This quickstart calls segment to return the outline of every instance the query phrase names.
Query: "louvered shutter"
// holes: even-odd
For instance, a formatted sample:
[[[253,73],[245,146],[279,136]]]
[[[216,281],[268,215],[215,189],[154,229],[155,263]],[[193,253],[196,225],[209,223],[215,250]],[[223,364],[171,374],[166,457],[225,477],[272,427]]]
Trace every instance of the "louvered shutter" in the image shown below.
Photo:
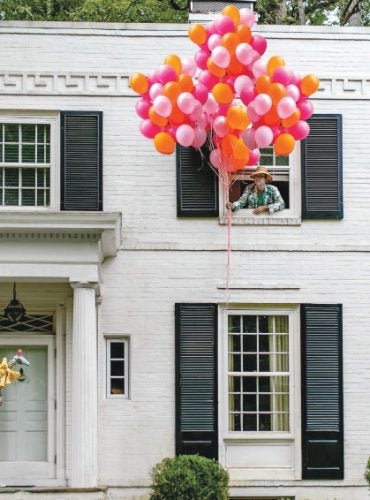
[[[212,458],[218,458],[217,392],[217,306],[213,304],[176,304],[175,310],[176,328],[176,454],[198,454]]]
[[[218,203],[218,180],[217,176],[212,170],[208,163],[204,158],[208,154],[205,148],[203,155],[197,150],[191,147],[186,148],[181,146],[177,146],[176,156],[177,168],[177,215],[180,217],[199,217],[216,216],[219,214]]]
[[[62,112],[61,117],[61,210],[92,211],[102,211],[102,112]]]
[[[307,304],[301,306],[302,358],[302,479],[342,479],[344,474],[343,465],[343,407],[342,396],[343,390],[342,383],[342,305],[315,305]]]
[[[314,115],[308,120],[310,127],[310,134],[302,143],[302,216],[306,219],[343,219],[342,157],[342,115]]]

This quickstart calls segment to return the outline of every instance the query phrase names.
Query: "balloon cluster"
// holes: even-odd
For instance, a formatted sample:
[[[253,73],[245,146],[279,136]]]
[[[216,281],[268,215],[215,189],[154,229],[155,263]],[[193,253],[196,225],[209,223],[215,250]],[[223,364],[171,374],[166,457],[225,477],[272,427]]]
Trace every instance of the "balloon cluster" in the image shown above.
[[[281,56],[273,56],[266,60],[262,58],[267,48],[267,41],[261,34],[252,34],[251,29],[255,21],[255,14],[249,9],[230,5],[225,7],[219,17],[205,26],[198,24],[190,25],[188,38],[199,47],[194,57],[181,58],[174,54],[166,57],[163,64],[148,76],[138,73],[131,76],[130,87],[142,97],[136,102],[136,113],[142,120],[140,130],[143,136],[153,140],[156,150],[163,154],[172,154],[176,143],[186,147],[200,148],[208,141],[210,146],[210,161],[213,167],[231,172],[258,164],[260,157],[260,149],[272,145],[277,156],[289,155],[294,149],[295,141],[304,139],[309,133],[309,126],[306,120],[313,114],[313,105],[307,98],[318,89],[319,81],[316,76],[309,74],[302,78],[286,66]]]

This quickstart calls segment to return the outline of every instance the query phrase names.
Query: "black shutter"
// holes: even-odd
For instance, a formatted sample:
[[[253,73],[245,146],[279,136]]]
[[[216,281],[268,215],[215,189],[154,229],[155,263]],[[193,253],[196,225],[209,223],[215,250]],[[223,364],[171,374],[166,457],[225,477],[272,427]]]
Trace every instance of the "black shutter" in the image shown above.
[[[343,393],[342,370],[342,305],[316,305],[306,304],[301,306],[302,358],[302,479],[343,479],[344,474],[343,465]]]
[[[176,454],[199,454],[211,458],[218,458],[218,430],[217,407],[217,304],[176,304],[175,309],[176,335]]]
[[[186,148],[178,145],[176,152],[177,174],[177,215],[180,217],[197,217],[218,216],[219,212],[218,205],[218,178],[205,159],[199,151],[191,147]],[[204,149],[206,156],[209,153]]]
[[[302,143],[302,216],[306,219],[343,219],[342,144],[342,115],[327,114],[329,115],[313,115],[308,121],[310,128],[310,134]]]
[[[102,211],[102,112],[86,112],[68,111],[61,113],[61,210],[92,211]]]

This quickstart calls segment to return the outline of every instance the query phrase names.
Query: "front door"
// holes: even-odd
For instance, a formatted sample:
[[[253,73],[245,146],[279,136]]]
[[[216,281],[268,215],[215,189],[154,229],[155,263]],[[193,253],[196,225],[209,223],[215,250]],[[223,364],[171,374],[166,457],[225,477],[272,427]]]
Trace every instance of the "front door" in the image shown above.
[[[22,347],[24,355],[30,362],[30,366],[24,366],[24,381],[15,381],[3,390],[3,404],[0,408],[0,482],[7,485],[32,484],[32,479],[49,478],[55,477],[53,424],[54,416],[54,386],[53,367],[51,363],[53,349],[50,340],[46,343],[27,345],[27,340],[20,342],[9,345],[0,345],[0,359],[7,356],[8,362],[18,349]],[[14,369],[19,370],[21,366],[17,365]]]

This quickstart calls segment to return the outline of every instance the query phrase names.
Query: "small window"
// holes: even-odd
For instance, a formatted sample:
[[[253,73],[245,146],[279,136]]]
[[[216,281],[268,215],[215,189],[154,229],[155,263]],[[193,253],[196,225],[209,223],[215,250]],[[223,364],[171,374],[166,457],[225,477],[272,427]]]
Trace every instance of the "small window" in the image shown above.
[[[289,327],[289,315],[250,314],[228,314],[228,366],[227,370],[228,382],[228,431],[233,432],[289,432],[290,394]]]
[[[0,126],[0,206],[10,208],[19,207],[50,208],[51,174],[51,125],[46,123],[24,123],[2,122]]]
[[[128,339],[107,339],[107,397],[111,398],[128,397]]]

